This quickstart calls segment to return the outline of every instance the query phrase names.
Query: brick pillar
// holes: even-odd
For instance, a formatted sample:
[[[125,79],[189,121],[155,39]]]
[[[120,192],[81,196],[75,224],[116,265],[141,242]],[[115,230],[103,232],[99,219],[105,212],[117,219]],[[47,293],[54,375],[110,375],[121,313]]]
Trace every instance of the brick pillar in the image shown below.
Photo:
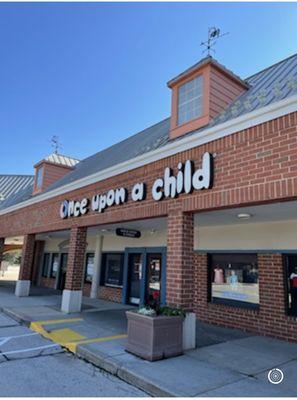
[[[5,242],[5,238],[0,238],[0,271],[1,269],[1,264],[3,257],[4,248]]]
[[[69,313],[72,312],[78,312],[81,310],[83,277],[85,256],[86,247],[87,229],[86,227],[75,227],[71,229],[68,258],[65,287],[62,298],[62,311]]]
[[[1,273],[0,277],[3,274],[4,277],[4,269],[2,272],[1,266],[3,258],[4,248],[5,242],[5,238],[0,238],[0,275]]]
[[[286,316],[285,290],[283,258],[281,254],[258,254],[259,278],[260,310],[260,319],[259,326],[261,333],[292,340],[297,340],[297,322],[292,318]]]
[[[168,305],[184,308],[189,311],[193,309],[193,291],[194,287],[193,280],[193,272],[194,268],[193,261],[194,229],[193,214],[183,212],[177,208],[171,208],[169,211],[167,221],[167,249],[166,288],[166,301]]]
[[[35,234],[29,234],[24,236],[24,240],[22,250],[21,262],[19,275],[19,279],[16,285],[15,295],[20,297],[29,295],[30,287],[30,283],[32,272],[34,256],[35,242]]]
[[[36,240],[35,243],[34,259],[33,262],[32,277],[31,277],[33,285],[39,285],[40,283],[42,271],[42,261],[44,252],[45,242],[45,241],[40,240]]]

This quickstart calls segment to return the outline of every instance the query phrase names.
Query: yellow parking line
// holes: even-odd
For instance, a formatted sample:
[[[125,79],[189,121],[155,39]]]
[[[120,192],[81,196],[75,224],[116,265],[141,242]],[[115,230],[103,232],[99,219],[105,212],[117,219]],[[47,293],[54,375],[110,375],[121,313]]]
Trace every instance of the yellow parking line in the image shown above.
[[[30,323],[30,329],[40,334],[44,337],[67,348],[70,352],[76,353],[77,347],[80,344],[87,344],[103,342],[125,338],[128,336],[126,334],[122,334],[104,337],[88,339],[71,329],[66,328],[62,329],[56,329],[49,332],[44,329],[42,325],[60,324],[58,323],[77,322],[84,320],[81,318],[73,318],[71,319],[50,320],[44,321],[35,321]]]
[[[89,339],[73,342],[65,343],[64,346],[65,347],[70,351],[74,353],[76,353],[77,346],[81,344],[88,344],[102,342],[114,340],[119,339],[125,338],[128,336],[125,334],[119,334],[121,335],[116,335],[112,336],[97,338]]]

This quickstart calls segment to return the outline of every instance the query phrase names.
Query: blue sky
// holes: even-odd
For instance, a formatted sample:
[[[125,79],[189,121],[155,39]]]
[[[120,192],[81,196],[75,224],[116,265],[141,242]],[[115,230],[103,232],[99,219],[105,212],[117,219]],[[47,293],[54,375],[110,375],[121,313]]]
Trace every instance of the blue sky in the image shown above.
[[[292,54],[297,52],[297,4],[291,3],[70,3],[27,4],[19,3],[1,3],[0,8],[0,129],[1,140],[0,161],[0,173],[33,173],[33,165],[52,151],[50,141],[51,135],[59,135],[62,146],[61,153],[84,158],[165,118],[170,114],[170,91],[165,84],[168,80],[196,62],[202,57],[201,41],[206,39],[208,26],[216,26],[231,33],[217,43],[215,56],[219,61],[244,78]]]

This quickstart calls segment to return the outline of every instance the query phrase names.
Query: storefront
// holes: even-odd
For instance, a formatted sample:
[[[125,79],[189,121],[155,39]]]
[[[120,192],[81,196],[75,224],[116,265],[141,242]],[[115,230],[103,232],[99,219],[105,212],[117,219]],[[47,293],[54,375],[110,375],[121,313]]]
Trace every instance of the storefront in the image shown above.
[[[56,289],[62,292],[62,311],[70,312],[80,311],[82,295],[135,305],[157,302],[176,306],[195,313],[199,320],[290,340],[297,340],[297,138],[297,59],[295,55],[256,74],[244,81],[209,57],[179,75],[168,83],[172,93],[172,112],[169,118],[81,162],[57,155],[36,164],[36,175],[34,190],[2,204],[0,211],[0,227],[1,247],[10,236],[23,236],[23,256],[16,292],[19,296],[28,295],[31,283]]]

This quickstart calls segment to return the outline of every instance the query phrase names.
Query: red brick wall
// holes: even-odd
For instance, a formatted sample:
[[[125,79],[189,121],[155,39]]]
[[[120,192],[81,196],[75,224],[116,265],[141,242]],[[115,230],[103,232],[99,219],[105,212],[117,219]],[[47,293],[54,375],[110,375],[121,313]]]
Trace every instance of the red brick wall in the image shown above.
[[[105,300],[111,301],[119,303],[123,302],[122,301],[122,289],[120,288],[116,288],[104,286],[100,286],[98,292],[98,298]]]
[[[71,229],[69,245],[67,268],[65,285],[65,289],[70,290],[82,290],[83,276],[85,256],[86,246],[87,229],[84,227],[75,227]]]
[[[297,198],[297,112],[288,115],[195,148],[105,180],[83,188],[25,208],[0,217],[0,237],[65,229],[69,229],[73,226],[86,226],[162,216],[166,216],[168,212],[168,206],[174,202],[178,202],[183,211],[189,212],[206,210],[250,204],[256,204]],[[177,200],[169,199],[157,202],[152,199],[150,189],[155,179],[163,176],[165,166],[171,166],[176,173],[178,162],[192,159],[198,168],[201,164],[201,157],[206,150],[216,155],[214,162],[215,169],[213,189],[194,192],[188,195],[182,194]],[[130,200],[125,204],[108,208],[104,213],[92,212],[79,218],[71,218],[67,220],[60,220],[59,213],[61,201],[65,199],[79,199],[99,193],[103,193],[112,188],[124,186],[130,189],[135,182],[144,181],[148,184],[148,193],[147,200],[135,203]]]
[[[42,277],[40,282],[40,286],[42,287],[55,288],[55,278],[46,277]]]
[[[259,334],[271,336],[292,341],[297,341],[297,319],[286,315],[285,312],[285,299],[282,254],[258,254],[259,280],[260,308],[256,310],[219,304],[208,302],[208,276],[207,255],[195,253],[194,258],[194,310],[198,318],[202,321],[223,326],[230,327],[239,328]]]
[[[120,303],[122,302],[122,288],[116,288],[103,286],[99,286],[97,298],[109,301]],[[42,277],[41,282],[41,286],[43,287],[54,288],[55,286],[55,279],[53,278]],[[83,288],[83,296],[89,297],[90,296],[91,284],[87,283],[84,283]]]
[[[30,280],[32,276],[32,272],[34,256],[35,246],[35,235],[33,234],[29,234],[24,236],[23,246],[22,251],[21,262],[19,274],[19,280]]]

